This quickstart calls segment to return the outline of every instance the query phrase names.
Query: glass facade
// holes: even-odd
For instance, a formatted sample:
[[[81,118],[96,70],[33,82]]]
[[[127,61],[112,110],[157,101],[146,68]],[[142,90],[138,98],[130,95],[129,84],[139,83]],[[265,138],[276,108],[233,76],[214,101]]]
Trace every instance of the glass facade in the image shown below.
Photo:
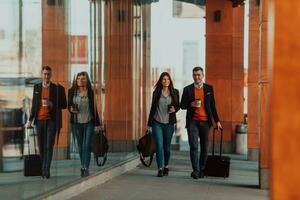
[[[142,78],[135,78],[144,74],[142,29],[141,6],[128,3],[121,3],[117,5],[123,11],[135,15],[125,19],[123,24],[116,22],[111,12],[112,3],[102,1],[74,0],[70,1],[56,0],[0,0],[0,15],[1,19],[0,26],[0,186],[0,199],[25,199],[35,197],[72,182],[80,179],[80,163],[77,140],[72,136],[69,113],[67,109],[63,110],[63,123],[58,143],[54,147],[50,179],[44,179],[40,176],[24,177],[24,156],[35,153],[36,131],[28,130],[24,126],[28,120],[32,106],[33,86],[41,81],[41,66],[50,65],[53,73],[52,81],[65,87],[66,96],[75,76],[79,72],[86,71],[90,77],[95,95],[95,100],[102,128],[107,127],[106,131],[109,144],[108,158],[106,164],[102,167],[97,166],[92,154],[90,169],[91,174],[95,173],[137,155],[135,149],[136,141],[141,134],[145,119],[145,114],[140,113],[146,105],[145,96],[145,90]],[[121,58],[126,52],[130,52],[125,60],[128,74],[124,86],[117,79],[123,80],[122,74],[117,78],[116,72],[111,72],[114,67],[121,68],[114,64],[112,60],[117,57]],[[120,37],[117,41],[113,31],[127,27],[127,23],[132,25],[125,31],[128,38]],[[115,87],[126,93],[117,92]],[[120,51],[116,51],[116,46],[121,47]],[[121,105],[120,109],[115,109],[116,105]],[[124,96],[127,92],[133,96]],[[114,102],[114,98],[118,98],[118,102]],[[126,84],[130,85],[130,88],[126,88]],[[137,113],[134,117],[131,113]]]
[[[24,134],[24,130],[23,126],[28,118],[32,92],[32,85],[40,75],[41,57],[41,0],[16,1],[5,0],[1,1],[0,12],[1,19],[7,19],[0,22],[0,101],[1,109],[0,107],[1,131],[1,145],[0,154],[2,158],[1,161],[0,170],[4,172],[13,171],[22,169],[22,160],[18,159],[23,155],[24,145],[23,140]]]

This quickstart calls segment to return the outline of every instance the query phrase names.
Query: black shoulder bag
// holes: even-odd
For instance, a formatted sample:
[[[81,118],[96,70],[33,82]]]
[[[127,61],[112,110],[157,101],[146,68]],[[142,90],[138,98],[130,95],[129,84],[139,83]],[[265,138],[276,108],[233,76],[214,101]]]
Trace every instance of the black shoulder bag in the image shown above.
[[[153,160],[154,154],[156,152],[156,148],[155,141],[150,131],[146,131],[146,134],[138,140],[137,150],[138,150],[140,156],[140,160],[144,166],[149,167],[150,167]],[[147,164],[145,160],[146,157],[149,157],[150,155],[149,163]]]

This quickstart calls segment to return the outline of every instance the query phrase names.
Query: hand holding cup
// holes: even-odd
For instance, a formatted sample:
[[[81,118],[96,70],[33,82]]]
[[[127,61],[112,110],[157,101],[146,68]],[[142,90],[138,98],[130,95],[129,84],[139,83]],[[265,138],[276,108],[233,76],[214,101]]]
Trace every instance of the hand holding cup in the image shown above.
[[[175,112],[175,109],[173,105],[171,104],[169,104],[168,107],[168,113],[172,113]]]
[[[43,107],[47,107],[51,109],[53,107],[53,103],[48,99],[47,98],[43,98],[42,101],[42,105]]]
[[[192,108],[193,107],[200,108],[201,107],[201,103],[202,103],[200,99],[197,99],[191,103]]]
[[[79,111],[78,104],[73,104],[71,107],[71,112],[74,113],[78,113]]]

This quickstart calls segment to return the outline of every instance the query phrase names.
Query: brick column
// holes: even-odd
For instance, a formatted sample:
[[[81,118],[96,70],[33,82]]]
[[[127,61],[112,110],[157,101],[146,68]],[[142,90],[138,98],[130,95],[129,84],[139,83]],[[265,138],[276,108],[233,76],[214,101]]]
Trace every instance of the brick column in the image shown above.
[[[147,127],[147,125],[148,115],[150,111],[151,95],[152,91],[151,84],[151,68],[150,64],[151,58],[150,59],[151,49],[151,37],[150,39],[151,33],[151,5],[144,5],[142,11],[143,29],[142,33],[143,37],[142,36],[143,42],[143,58],[142,79],[142,105],[146,106],[142,110],[142,131],[144,131]]]
[[[249,66],[248,73],[249,71],[248,88],[249,93],[248,100],[249,98],[248,107],[248,160],[259,160],[259,182],[261,188],[269,188],[269,172],[270,168],[269,159],[269,143],[270,137],[266,129],[267,122],[266,120],[269,107],[269,100],[268,95],[270,89],[269,86],[270,84],[268,67],[267,62],[267,43],[268,9],[267,1],[262,1],[260,5],[256,0],[252,0],[250,3],[250,18],[249,41]]]
[[[300,136],[299,132],[300,128],[300,105],[299,101],[300,97],[300,66],[299,68],[300,58],[299,54],[300,50],[299,29],[300,13],[300,1],[279,1],[269,0],[270,19],[275,22],[271,29],[267,31],[275,36],[270,41],[270,51],[268,55],[270,55],[270,64],[272,68],[271,84],[272,86],[270,99],[272,100],[271,107],[270,129],[271,139],[271,156],[272,160],[271,165],[272,169],[271,190],[271,198],[275,200],[290,199],[300,199],[299,184],[300,179],[299,164],[300,147],[299,146]],[[273,58],[271,53],[273,50]]]
[[[265,189],[269,187],[269,182],[270,160],[270,150],[269,152],[270,144],[270,136],[268,131],[267,133],[267,119],[270,107],[270,100],[269,96],[270,90],[270,69],[267,63],[267,57],[269,52],[267,51],[268,39],[268,27],[269,23],[268,16],[268,1],[261,1],[260,10],[261,10],[260,19],[260,48],[259,71],[258,81],[259,91],[259,120],[258,127],[260,138],[260,144],[259,149],[260,147],[259,156],[259,179],[260,187]]]
[[[243,64],[244,14],[244,7],[232,8],[232,4],[230,1],[218,0],[209,0],[206,5],[206,82],[213,85],[214,89],[217,109],[224,129],[224,145],[223,152],[235,152],[235,127],[237,123],[243,122],[243,91],[244,81]],[[220,21],[214,20],[214,14],[216,11],[220,11],[221,15]]]
[[[66,19],[64,7],[65,6],[57,4],[53,5],[48,5],[46,1],[42,1],[42,65],[50,65],[53,71],[52,80],[54,83],[58,82],[65,87],[67,94],[68,82],[67,76],[68,70],[67,64],[68,60],[68,38],[66,34],[65,18]],[[68,129],[69,123],[66,109],[63,112],[63,126],[60,133],[60,138],[58,148],[59,148],[58,155],[59,158],[66,158],[67,154],[68,136]]]
[[[259,63],[259,12],[260,10],[256,0],[250,0],[249,23],[249,54],[248,77],[248,160],[259,160],[259,146],[258,117],[258,113],[259,108],[258,101],[258,79],[259,73],[258,75]]]
[[[134,11],[141,11],[140,7],[134,7],[132,0],[124,0],[120,1],[107,1],[106,6],[106,54],[105,77],[105,120],[107,123],[107,130],[108,136],[111,142],[110,146],[110,150],[115,151],[132,151],[136,149],[135,144],[136,139],[141,135],[142,127],[143,110],[146,109],[142,103],[144,100],[141,96],[141,87],[146,86],[142,81],[143,73],[141,65],[141,60],[143,58],[141,54],[142,48],[142,35],[140,29],[139,23],[142,18],[139,14],[134,18]]]

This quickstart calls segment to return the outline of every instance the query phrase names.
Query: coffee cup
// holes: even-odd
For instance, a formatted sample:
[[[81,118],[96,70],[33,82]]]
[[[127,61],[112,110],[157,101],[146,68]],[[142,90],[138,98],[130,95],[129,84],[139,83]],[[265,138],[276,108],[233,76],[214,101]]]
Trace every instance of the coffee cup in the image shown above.
[[[173,105],[172,104],[168,104],[168,112],[170,112],[170,108],[171,109]]]
[[[78,104],[73,104],[72,106],[73,112],[79,112]]]
[[[196,99],[196,107],[201,107],[201,102],[202,104],[201,100],[202,99]]]
[[[44,98],[42,100],[42,105],[43,107],[47,107],[49,104],[48,99]]]

